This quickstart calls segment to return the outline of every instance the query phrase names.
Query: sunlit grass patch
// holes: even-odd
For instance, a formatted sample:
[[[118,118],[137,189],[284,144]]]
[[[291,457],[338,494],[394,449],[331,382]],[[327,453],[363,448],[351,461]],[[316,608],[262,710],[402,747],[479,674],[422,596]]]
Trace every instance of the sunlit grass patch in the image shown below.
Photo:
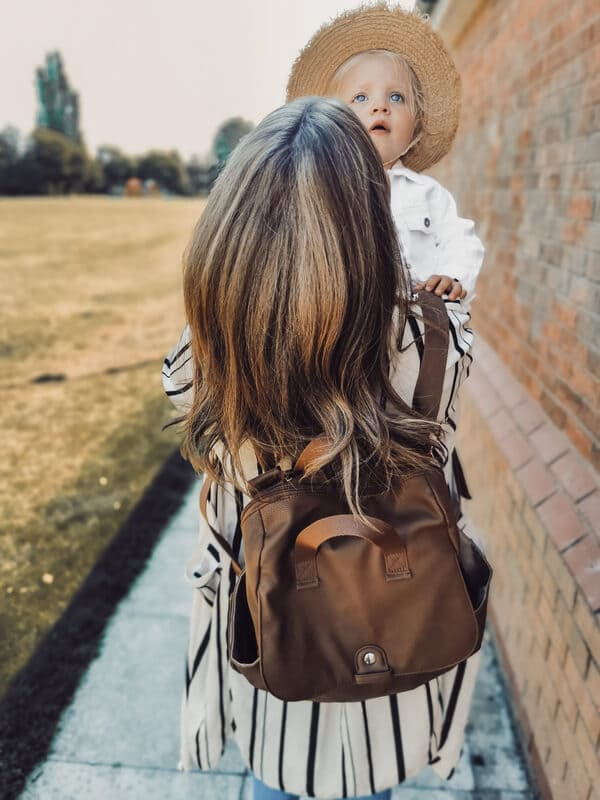
[[[178,444],[175,432],[161,432],[161,426],[173,414],[160,386],[160,361],[177,337],[183,321],[180,257],[203,202],[195,200],[85,198],[0,200],[0,277],[3,288],[2,328],[0,332],[0,417],[3,434],[3,455],[0,470],[0,694],[64,608],[160,466]]]

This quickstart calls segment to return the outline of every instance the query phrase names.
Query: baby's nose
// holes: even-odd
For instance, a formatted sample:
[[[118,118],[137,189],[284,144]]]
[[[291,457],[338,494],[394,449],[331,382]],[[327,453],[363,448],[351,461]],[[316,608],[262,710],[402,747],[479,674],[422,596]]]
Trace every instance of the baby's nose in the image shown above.
[[[383,101],[379,102],[374,102],[372,109],[372,113],[385,113],[389,111],[389,105]]]

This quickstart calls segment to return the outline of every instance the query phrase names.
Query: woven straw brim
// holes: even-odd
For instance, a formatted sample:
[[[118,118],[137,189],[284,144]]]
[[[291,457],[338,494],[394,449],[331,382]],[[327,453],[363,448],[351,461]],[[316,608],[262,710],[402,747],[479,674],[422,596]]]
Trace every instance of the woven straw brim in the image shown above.
[[[371,49],[382,49],[396,52],[403,56],[413,69],[421,85],[424,97],[423,136],[402,159],[403,164],[412,170],[421,171],[438,162],[449,150],[457,131],[460,113],[461,92],[460,77],[442,39],[417,11],[409,12],[382,2],[345,12],[320,28],[301,52],[292,67],[287,87],[287,102],[306,95],[325,96],[332,77],[340,66],[352,56]]]

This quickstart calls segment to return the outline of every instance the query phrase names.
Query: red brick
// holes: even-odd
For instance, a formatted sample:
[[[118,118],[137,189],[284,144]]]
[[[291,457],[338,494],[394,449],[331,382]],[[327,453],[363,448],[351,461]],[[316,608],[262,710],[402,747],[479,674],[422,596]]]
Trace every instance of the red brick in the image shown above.
[[[586,105],[600,102],[600,80],[597,75],[596,78],[591,80],[586,86],[584,92],[582,100],[582,105]]]
[[[550,417],[552,421],[557,427],[562,428],[564,427],[567,415],[564,409],[560,407],[549,391],[542,389],[539,399],[540,402],[546,412]]]
[[[537,510],[525,502],[521,512],[522,519],[533,540],[540,555],[543,555],[546,549],[548,536],[544,525]]]
[[[589,666],[591,662],[589,649],[577,626],[573,624],[568,620],[569,650],[571,656],[575,662],[580,673],[585,680],[588,676]],[[588,683],[588,689],[590,688]]]
[[[513,415],[521,429],[528,434],[538,428],[546,421],[546,417],[540,405],[533,400],[527,398],[525,401],[519,404],[512,409]]]
[[[581,591],[578,591],[575,604],[573,611],[573,616],[577,627],[581,630],[592,657],[596,664],[600,664],[600,614],[594,614],[591,610],[589,604]]]
[[[571,793],[563,795],[572,799],[587,797],[593,778],[588,773],[587,765],[578,749],[574,735],[574,730],[570,723],[563,714],[562,706],[559,711],[555,725],[558,736],[561,742],[563,754],[567,763],[566,776],[572,782],[568,785],[573,788]],[[567,788],[566,782],[563,788]]]
[[[597,45],[586,52],[583,59],[586,70],[586,75],[589,76],[596,77],[600,71],[600,42]]]
[[[574,508],[573,503],[565,493],[558,491],[538,506],[537,510],[550,536],[560,551],[572,544],[586,533]]]
[[[490,429],[497,439],[499,440],[515,429],[515,424],[510,414],[504,409],[504,408],[500,408],[493,416],[489,418],[488,423]]]
[[[576,220],[571,220],[571,221],[562,225],[561,232],[561,242],[565,244],[575,244],[582,239],[585,229],[582,227],[580,222]]]
[[[573,417],[568,416],[564,424],[565,432],[579,452],[586,460],[591,462],[593,467],[593,443],[591,442],[589,433]]]
[[[554,610],[550,605],[543,593],[537,600],[537,615],[542,624],[543,633],[548,636],[552,642],[554,658],[553,664],[555,665],[557,673],[560,674],[566,653],[568,643],[566,638],[560,628]],[[531,624],[528,620],[526,624]],[[559,683],[555,684],[558,688]]]
[[[570,329],[574,329],[578,319],[578,310],[574,305],[556,301],[554,307],[554,313],[557,320],[564,326]]]
[[[498,389],[504,404],[508,409],[512,409],[526,398],[527,394],[523,386],[511,376],[506,379]]]
[[[574,661],[569,653],[567,653],[564,666],[564,677],[570,687],[587,732],[593,742],[597,741],[600,736],[600,718],[597,707],[593,701]]]
[[[552,576],[569,611],[572,611],[575,605],[578,589],[578,585],[567,565],[563,556],[553,544],[549,544],[544,553],[544,560],[547,570]]]
[[[512,469],[517,469],[527,463],[534,456],[534,451],[526,437],[520,431],[516,430],[500,439],[499,443],[502,450],[506,457],[508,462]]]
[[[516,472],[517,476],[522,484],[531,503],[535,506],[551,495],[557,489],[557,484],[554,477],[541,461],[535,456],[523,467]]]
[[[600,670],[597,664],[591,659],[588,673],[586,679],[586,681],[589,693],[598,708],[600,708]]]
[[[577,508],[584,514],[591,526],[592,530],[599,534],[600,534],[600,490],[597,490],[586,497],[577,504]]]
[[[467,386],[469,392],[486,418],[489,417],[497,412],[502,406],[502,402],[497,392],[481,371],[470,376]]]
[[[577,501],[597,488],[597,481],[588,466],[575,452],[568,452],[562,456],[551,465],[551,469],[555,476],[565,487],[573,499]]]
[[[593,611],[600,609],[600,548],[594,537],[588,535],[563,553],[564,560],[575,578]]]
[[[565,771],[563,780],[560,786],[561,795],[566,798],[583,798],[587,800],[593,787],[592,778],[589,776],[586,768],[577,752],[571,754],[565,761]]]
[[[592,777],[600,774],[600,760],[595,750],[594,744],[591,741],[582,719],[580,715],[578,715],[574,734],[575,742],[574,742],[589,773]]]
[[[562,332],[562,327],[556,322],[552,320],[544,320],[542,327],[542,335],[549,341],[560,345]]]
[[[588,371],[595,375],[600,374],[600,350],[589,348],[586,357],[585,361],[585,365]]]
[[[569,267],[569,271],[578,274],[572,276],[569,291],[569,298],[572,303],[577,306],[593,313],[597,313],[600,308],[600,288],[595,281],[597,268],[597,263],[591,256],[591,254],[586,254],[584,259],[584,251],[577,250],[572,252],[581,253],[580,259],[573,257],[573,262]],[[594,277],[591,281],[587,275],[587,267],[588,261],[593,261]],[[596,385],[599,379],[595,377]]]
[[[600,403],[596,404],[592,409],[585,401],[581,408],[579,421],[583,429],[590,432],[589,436],[600,440]]]
[[[600,443],[591,443],[590,465],[596,470],[596,472],[600,473]]]
[[[530,440],[538,452],[544,462],[548,464],[564,453],[569,447],[569,443],[567,439],[555,426],[550,423],[545,423],[530,434]]]
[[[568,215],[571,218],[591,219],[593,211],[593,196],[590,192],[574,194],[569,202]]]

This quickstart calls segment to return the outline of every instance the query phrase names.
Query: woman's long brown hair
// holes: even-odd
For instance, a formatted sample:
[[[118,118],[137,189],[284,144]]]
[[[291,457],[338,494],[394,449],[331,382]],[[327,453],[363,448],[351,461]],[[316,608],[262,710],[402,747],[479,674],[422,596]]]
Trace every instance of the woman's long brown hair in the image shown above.
[[[386,174],[366,131],[354,113],[336,99],[302,98],[271,113],[240,142],[217,181],[191,239],[184,260],[184,293],[195,367],[193,405],[187,416],[182,452],[198,470],[221,482],[228,480],[246,490],[240,455],[241,446],[249,440],[263,466],[297,456],[311,438],[324,433],[332,443],[328,453],[308,465],[307,476],[321,469],[343,490],[352,513],[361,514],[360,498],[366,486],[384,489],[397,475],[433,464],[432,444],[440,434],[440,426],[421,417],[400,398],[389,381],[389,363],[396,352],[396,335],[403,332],[409,308],[410,290],[390,211]]]

